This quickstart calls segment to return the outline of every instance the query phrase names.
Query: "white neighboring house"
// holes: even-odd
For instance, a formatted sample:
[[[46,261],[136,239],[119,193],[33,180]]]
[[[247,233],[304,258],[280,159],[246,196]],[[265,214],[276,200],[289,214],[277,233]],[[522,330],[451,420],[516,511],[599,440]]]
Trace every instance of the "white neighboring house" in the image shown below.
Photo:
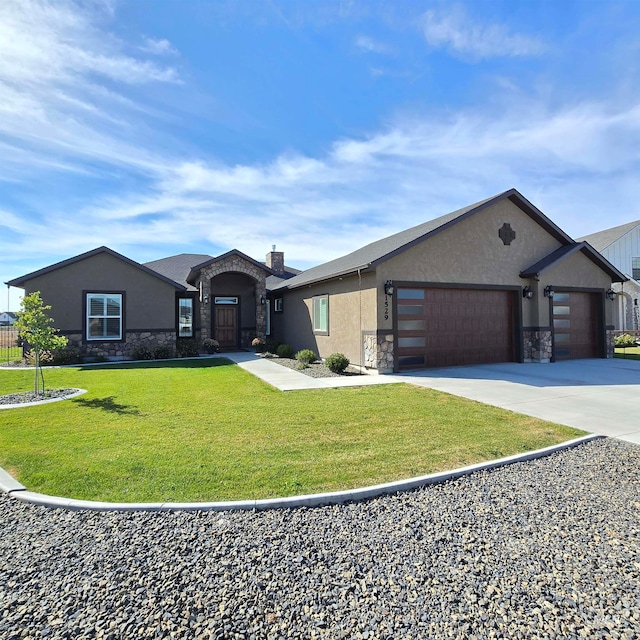
[[[626,224],[604,230],[578,239],[578,241],[586,241],[618,269],[630,278],[629,282],[619,283],[614,283],[612,288],[616,291],[617,295],[616,311],[614,315],[615,329],[625,331],[640,329],[640,219]]]
[[[13,326],[13,325],[17,319],[17,314],[12,312],[0,312],[0,326]]]

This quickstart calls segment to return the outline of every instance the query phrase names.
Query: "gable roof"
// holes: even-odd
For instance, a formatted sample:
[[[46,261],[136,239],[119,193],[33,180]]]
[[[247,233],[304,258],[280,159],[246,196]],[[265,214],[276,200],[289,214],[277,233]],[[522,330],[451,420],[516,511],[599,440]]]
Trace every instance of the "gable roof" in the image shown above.
[[[579,251],[591,260],[611,277],[612,282],[624,282],[629,279],[592,247],[588,243],[583,241],[560,247],[543,258],[520,273],[520,277],[525,278],[536,278],[546,269],[560,262],[571,255]]]
[[[640,220],[636,220],[631,222],[594,233],[577,239],[577,241],[586,241],[598,251],[602,251],[619,239],[640,225]]]
[[[180,253],[180,254],[144,263],[145,266],[182,285],[188,290],[194,291],[197,289],[187,282],[187,278],[194,265],[201,264],[213,258],[209,255],[203,254]]]
[[[0,312],[0,316],[5,316],[5,315],[13,319],[17,319],[18,316],[17,313],[9,311],[5,312]]]
[[[103,253],[110,255],[144,272],[169,284],[179,290],[186,290],[185,286],[153,270],[146,266],[134,261],[127,257],[114,251],[106,246],[102,246],[79,255],[62,261],[12,280],[5,283],[6,285],[23,288],[25,283],[35,278]]]
[[[279,285],[276,289],[290,289],[375,267],[385,261],[436,234],[503,200],[508,199],[563,244],[574,244],[572,239],[515,189],[511,189],[504,192],[437,218],[369,244],[349,254],[305,271],[301,274]]]
[[[229,257],[236,256],[252,264],[258,268],[266,272],[267,275],[276,275],[276,273],[264,263],[255,260],[247,255],[236,249],[234,249],[219,256],[210,258],[192,267],[186,279],[187,284],[193,285],[196,280],[200,270],[218,261],[220,261]]]

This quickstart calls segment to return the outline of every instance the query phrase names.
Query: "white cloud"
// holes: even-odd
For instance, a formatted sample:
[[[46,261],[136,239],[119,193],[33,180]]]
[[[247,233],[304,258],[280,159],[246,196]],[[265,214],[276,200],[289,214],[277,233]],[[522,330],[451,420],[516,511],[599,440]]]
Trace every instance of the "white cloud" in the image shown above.
[[[355,44],[357,48],[367,53],[374,53],[384,55],[389,55],[393,53],[393,50],[390,46],[383,43],[368,36],[361,35],[356,38]]]
[[[536,56],[544,52],[546,46],[538,39],[512,32],[503,24],[482,24],[469,17],[461,5],[454,5],[445,11],[429,10],[423,15],[423,30],[426,41],[431,47],[448,49],[456,54],[476,60],[495,57]]]
[[[166,55],[177,55],[178,51],[172,44],[171,42],[166,39],[161,39],[145,38],[145,44],[139,49],[152,54],[161,56]]]
[[[144,111],[144,107],[126,96],[120,89],[132,86],[181,82],[176,69],[124,53],[126,46],[103,28],[111,17],[108,4],[80,3],[71,0],[43,1],[27,0],[4,0],[0,5],[0,143],[22,147],[25,152],[40,156],[39,165],[48,155],[48,163],[82,171],[78,164],[79,157],[129,166],[149,167],[149,154],[135,142],[145,127],[131,127],[130,111]],[[0,174],[17,175],[12,158],[0,155]],[[114,85],[110,90],[100,84],[106,81]]]

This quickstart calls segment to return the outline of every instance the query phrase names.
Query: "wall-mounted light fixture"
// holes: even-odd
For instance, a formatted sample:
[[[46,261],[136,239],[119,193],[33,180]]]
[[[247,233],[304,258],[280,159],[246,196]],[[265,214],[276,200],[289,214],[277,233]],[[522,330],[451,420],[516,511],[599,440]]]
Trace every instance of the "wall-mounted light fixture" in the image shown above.
[[[544,290],[544,296],[549,298],[553,298],[555,292],[552,286],[548,285]]]
[[[209,296],[210,295],[206,294],[203,297],[203,304],[207,305],[208,303],[209,305]]]
[[[266,299],[264,295],[260,295],[260,303],[261,305],[265,305],[266,301]]]
[[[384,288],[384,290],[386,295],[392,296],[394,293],[395,288],[391,280],[389,280],[385,283]]]
[[[522,292],[523,298],[530,299],[534,298],[534,292],[531,286],[528,285],[524,287]]]
[[[611,288],[609,288],[606,292],[606,294],[605,294],[609,300],[613,301],[616,297],[616,292]]]

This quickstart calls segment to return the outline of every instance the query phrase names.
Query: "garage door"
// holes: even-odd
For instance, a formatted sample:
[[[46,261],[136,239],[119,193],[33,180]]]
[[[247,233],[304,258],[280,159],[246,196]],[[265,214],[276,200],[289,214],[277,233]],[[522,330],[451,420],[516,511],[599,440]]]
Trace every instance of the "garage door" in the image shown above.
[[[582,292],[560,292],[556,291],[552,300],[554,339],[554,354],[556,360],[560,360],[598,357],[598,322],[597,307],[599,298],[597,294]]]
[[[513,291],[468,289],[424,288],[399,288],[397,293],[398,343],[398,368],[435,367],[515,361]]]

